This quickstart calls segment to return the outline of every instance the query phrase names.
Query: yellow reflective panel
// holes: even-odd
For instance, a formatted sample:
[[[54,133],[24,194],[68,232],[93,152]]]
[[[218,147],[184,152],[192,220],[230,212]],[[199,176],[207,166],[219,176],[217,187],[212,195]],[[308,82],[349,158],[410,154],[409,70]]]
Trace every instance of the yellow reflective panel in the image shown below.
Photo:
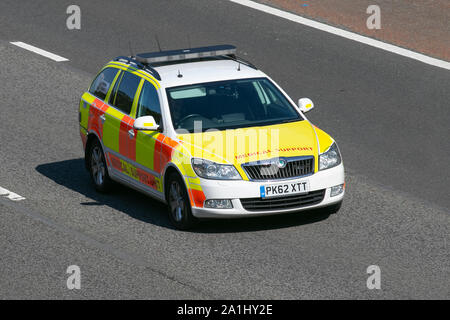
[[[124,116],[124,114],[116,109],[112,107],[108,107],[107,111],[105,112],[108,114],[120,120],[122,120]]]
[[[108,108],[105,114],[106,119],[103,125],[103,142],[106,147],[111,149],[119,153],[119,141],[120,127],[121,121],[124,116],[124,114],[117,110],[112,107],[108,107]]]
[[[144,78],[154,85],[156,89],[160,88],[159,82],[152,76],[145,72],[141,70],[121,62],[116,61],[112,61],[106,66],[113,66],[122,70],[125,70],[130,72],[143,78]]]
[[[118,80],[121,75],[122,72],[117,68],[114,68],[118,70],[118,71],[111,84],[109,88],[106,96],[104,101],[109,101],[109,99],[115,85],[116,81],[121,81],[119,80]]]
[[[260,127],[252,127],[240,129],[181,134],[177,137],[183,141],[183,148],[189,151],[192,157],[201,158],[220,163],[233,163],[241,175],[245,180],[246,175],[240,165],[244,163],[280,157],[284,157],[313,156],[317,159],[318,152],[316,135],[312,126],[306,121],[298,121],[296,122]]]
[[[141,79],[141,80],[136,91],[133,102],[131,111],[130,112],[130,117],[135,118],[136,118],[137,110],[138,103],[139,99],[142,89],[143,85],[145,80],[143,79],[141,75],[138,74],[137,77],[138,75]]]
[[[95,98],[91,93],[87,92],[86,92],[82,95],[82,99],[89,103],[90,104],[92,104],[94,102]]]
[[[157,138],[159,134],[158,132],[146,131],[145,132],[138,130],[136,137],[136,162],[151,170],[155,170],[154,164],[155,156],[155,144]]]
[[[332,137],[322,130],[316,127],[316,131],[319,142],[320,148],[320,153],[322,153],[326,151],[332,144],[335,141],[331,138]]]
[[[80,125],[84,128],[88,129],[89,118],[89,114],[90,106],[93,102],[95,98],[94,96],[93,96],[89,93],[84,93],[80,101],[79,109],[80,115]]]
[[[278,157],[293,157],[311,155],[317,155],[317,142],[313,127],[306,121],[299,121],[290,123],[260,127],[252,127],[239,129],[182,134],[177,137],[183,141],[183,147],[187,149],[194,157],[202,158],[221,163],[232,163],[239,164],[254,161],[268,159]]]

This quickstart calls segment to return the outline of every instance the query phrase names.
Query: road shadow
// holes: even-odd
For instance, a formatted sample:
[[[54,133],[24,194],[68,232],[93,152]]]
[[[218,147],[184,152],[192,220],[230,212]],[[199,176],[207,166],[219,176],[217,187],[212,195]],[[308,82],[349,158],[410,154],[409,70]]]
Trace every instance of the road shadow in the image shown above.
[[[92,200],[79,203],[82,206],[107,206],[120,211],[135,219],[170,229],[174,229],[168,219],[166,206],[162,203],[132,189],[116,183],[114,187],[108,194],[102,194],[97,192],[90,181],[90,177],[84,166],[84,159],[80,158],[43,164],[37,166],[36,171],[60,185],[77,192]],[[306,212],[285,214],[263,217],[257,217],[237,219],[211,219],[201,221],[196,228],[190,231],[196,233],[229,233],[259,231],[263,230],[278,229],[314,223],[324,220],[329,217],[328,213],[322,210],[311,210]]]

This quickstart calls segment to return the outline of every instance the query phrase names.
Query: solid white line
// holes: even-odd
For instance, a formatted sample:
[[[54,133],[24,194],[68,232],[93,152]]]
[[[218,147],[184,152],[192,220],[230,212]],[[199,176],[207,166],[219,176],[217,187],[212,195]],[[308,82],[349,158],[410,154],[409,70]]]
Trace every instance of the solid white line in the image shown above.
[[[65,61],[69,61],[68,59],[36,47],[22,42],[9,42],[12,44],[25,49],[33,52],[46,57],[55,61],[60,62]]]
[[[265,5],[248,0],[229,0],[229,1],[255,9],[267,13],[301,24],[323,31],[337,35],[345,38],[363,43],[371,46],[403,56],[420,61],[427,64],[450,70],[450,62],[430,57],[422,54],[380,41],[351,32],[334,27],[290,13]]]
[[[1,187],[0,188],[0,196],[4,196],[9,199],[13,201],[16,201],[25,200],[25,197],[23,197],[19,195]]]

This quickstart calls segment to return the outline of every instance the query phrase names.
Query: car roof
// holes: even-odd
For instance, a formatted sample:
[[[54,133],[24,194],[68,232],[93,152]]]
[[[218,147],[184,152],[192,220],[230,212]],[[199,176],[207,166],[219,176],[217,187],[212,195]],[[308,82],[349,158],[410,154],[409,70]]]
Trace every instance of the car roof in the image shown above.
[[[216,60],[171,64],[152,67],[161,75],[160,85],[163,87],[172,87],[200,83],[238,79],[252,78],[267,77],[264,73],[248,66],[242,63],[227,59],[220,59]]]

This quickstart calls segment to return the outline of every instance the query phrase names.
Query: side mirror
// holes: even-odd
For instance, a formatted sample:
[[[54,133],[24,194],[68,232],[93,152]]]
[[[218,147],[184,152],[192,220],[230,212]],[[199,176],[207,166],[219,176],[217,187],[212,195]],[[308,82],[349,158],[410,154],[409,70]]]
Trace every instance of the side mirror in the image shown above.
[[[300,98],[298,102],[299,109],[304,113],[308,112],[309,111],[314,108],[314,105],[311,99],[307,98]]]
[[[136,119],[133,126],[135,130],[145,130],[154,131],[158,130],[159,126],[156,122],[153,116],[143,116]]]

